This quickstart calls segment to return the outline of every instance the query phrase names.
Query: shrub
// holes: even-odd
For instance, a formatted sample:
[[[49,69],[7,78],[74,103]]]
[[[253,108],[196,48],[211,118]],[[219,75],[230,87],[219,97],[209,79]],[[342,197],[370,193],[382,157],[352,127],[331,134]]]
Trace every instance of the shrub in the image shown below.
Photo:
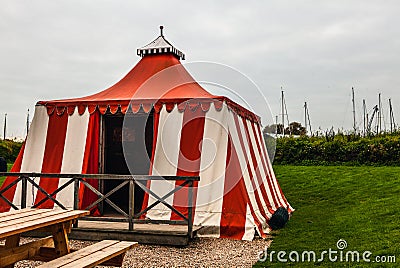
[[[326,137],[325,136],[313,137],[304,136],[298,137],[282,137],[277,139],[276,153],[274,161],[278,164],[315,165],[334,165],[338,164],[351,165],[381,165],[400,166],[400,132],[393,134],[384,134],[375,136],[363,137],[354,134],[350,135],[339,134],[334,136]]]
[[[21,142],[17,142],[10,140],[0,140],[0,156],[6,159],[7,163],[13,163],[17,157],[22,145],[22,143]]]

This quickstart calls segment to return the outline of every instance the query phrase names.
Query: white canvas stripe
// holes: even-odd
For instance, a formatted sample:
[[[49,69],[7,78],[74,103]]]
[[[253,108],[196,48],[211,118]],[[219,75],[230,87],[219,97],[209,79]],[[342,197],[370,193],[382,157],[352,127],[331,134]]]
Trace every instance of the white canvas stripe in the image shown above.
[[[254,229],[255,224],[254,219],[251,212],[250,207],[247,203],[246,210],[246,215],[245,230],[242,240],[245,240],[252,241],[254,237],[255,233],[255,227]],[[256,228],[258,233],[260,233],[259,232],[258,228]],[[261,234],[260,235],[261,237]]]
[[[257,201],[256,202],[257,208],[261,210],[261,209],[265,211],[266,216],[269,218],[273,215],[269,212],[270,211],[263,209],[267,207],[267,206],[260,190],[260,185],[259,185],[256,173],[255,166],[256,163],[253,163],[253,159],[251,155],[250,146],[253,146],[253,152],[255,143],[253,143],[249,144],[249,142],[247,138],[246,130],[242,120],[240,117],[239,122],[240,130],[242,134],[243,138],[243,142],[246,152],[247,156],[247,160],[249,163],[251,173],[254,177],[252,178],[249,177],[250,183],[252,186],[252,191],[253,191],[255,195],[257,191],[257,193],[261,202],[261,204],[262,208],[259,207]],[[262,223],[266,222],[266,220],[263,215],[261,221]],[[251,178],[253,182],[255,186],[255,189],[251,181],[251,180]],[[252,204],[254,209],[254,204]],[[248,120],[246,120],[247,124]],[[252,142],[251,139],[250,142]],[[250,133],[250,128],[249,131]]]
[[[231,134],[233,146],[235,146],[237,153],[242,172],[247,192],[252,206],[255,214],[261,223],[265,221],[264,217],[261,214],[256,201],[255,197],[254,190],[251,183],[250,178],[249,172],[247,168],[247,160],[244,155],[242,147],[240,142],[238,130],[236,127],[234,116],[238,116],[230,111],[228,120],[229,132]],[[243,142],[246,142],[245,137]]]
[[[228,130],[227,119],[228,109],[225,103],[221,111],[217,111],[212,103],[209,111],[206,113],[202,147],[200,171],[200,180],[198,187],[194,221],[194,225],[213,226],[220,226],[223,201],[225,176],[225,168],[227,155],[228,137]]]
[[[266,212],[268,217],[272,216],[269,212],[266,204],[264,198],[268,198],[268,201],[271,205],[273,210],[276,210],[276,206],[272,196],[271,191],[273,189],[269,189],[266,172],[264,169],[261,157],[259,153],[257,145],[257,141],[253,131],[252,124],[249,120],[246,120],[246,123],[249,130],[249,135],[250,139],[256,159],[261,178],[263,182],[263,186],[258,184],[260,197],[263,204],[264,209]],[[265,191],[267,195],[268,196],[263,198],[263,195],[261,191],[261,186]],[[252,164],[253,168],[255,167],[254,163]]]
[[[82,170],[83,161],[85,150],[86,140],[89,121],[90,115],[87,109],[84,114],[80,116],[78,112],[76,112],[69,117],[67,128],[61,169],[61,173],[76,173],[80,174]],[[73,208],[73,184],[70,185],[57,194],[57,200],[67,208]],[[70,179],[67,178],[59,178],[59,188]],[[58,204],[54,204],[54,208],[58,208]]]
[[[152,175],[166,175],[175,176],[177,171],[179,154],[179,147],[181,135],[183,116],[184,113],[180,113],[176,106],[174,108],[170,113],[166,112],[165,104],[160,112],[160,114],[154,160],[153,164]],[[161,197],[175,188],[175,181],[152,181],[150,188],[152,191]],[[145,215],[152,219],[165,220],[169,220],[171,216],[171,210],[162,204],[158,204]],[[166,199],[166,202],[173,205],[173,195]],[[152,196],[149,196],[149,200],[148,205],[150,205],[156,201]]]
[[[35,113],[31,124],[29,133],[26,140],[24,152],[20,172],[33,172],[40,173],[42,166],[45,149],[49,117],[45,106],[35,106]],[[27,205],[28,207],[32,206],[36,196],[37,190],[35,187],[32,191],[32,186],[29,182],[27,185]],[[22,185],[20,181],[17,186],[13,201],[13,202],[17,207],[21,207],[21,189]],[[40,178],[35,178],[36,183],[39,183]]]

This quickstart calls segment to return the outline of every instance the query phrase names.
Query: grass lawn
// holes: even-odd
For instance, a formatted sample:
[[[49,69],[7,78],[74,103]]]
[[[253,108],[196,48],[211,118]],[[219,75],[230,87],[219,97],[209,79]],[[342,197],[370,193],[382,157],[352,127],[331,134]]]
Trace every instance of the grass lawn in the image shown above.
[[[338,166],[274,166],[275,171],[285,195],[291,204],[296,210],[285,228],[276,233],[271,246],[267,251],[286,251],[288,255],[292,251],[300,252],[300,260],[302,251],[315,251],[318,261],[323,250],[338,250],[336,244],[339,239],[344,239],[347,243],[347,248],[343,249],[344,255],[348,251],[357,251],[361,254],[365,251],[371,251],[370,263],[362,262],[331,262],[326,254],[323,262],[309,263],[290,262],[287,254],[288,265],[299,267],[312,267],[316,265],[320,267],[394,267],[398,265],[392,264],[373,263],[376,256],[384,256],[395,255],[397,263],[400,264],[400,167],[360,167]],[[275,252],[274,263],[269,262],[269,257],[265,263],[257,263],[254,267],[282,267],[283,263],[278,262]]]

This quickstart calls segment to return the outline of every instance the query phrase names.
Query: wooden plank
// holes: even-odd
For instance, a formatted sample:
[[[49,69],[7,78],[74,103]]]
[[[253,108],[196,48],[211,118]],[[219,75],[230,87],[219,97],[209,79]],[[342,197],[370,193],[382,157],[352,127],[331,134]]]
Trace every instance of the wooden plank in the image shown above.
[[[142,233],[134,231],[109,230],[89,229],[74,228],[72,232],[69,236],[70,239],[80,239],[85,236],[85,240],[98,241],[106,239],[119,240],[130,241],[134,241],[143,244],[168,245],[173,246],[188,246],[189,240],[187,234],[183,235],[160,234],[156,234]]]
[[[5,247],[6,249],[13,248],[18,246],[20,241],[20,234],[17,234],[7,237],[5,243]],[[15,262],[12,262],[7,265],[1,266],[0,267],[11,268],[13,268]]]
[[[54,247],[41,247],[38,254],[30,258],[29,259],[29,260],[47,262],[52,261],[57,258],[61,258],[56,254]],[[102,263],[102,266],[122,266],[122,265],[124,254],[122,254],[113,258]],[[71,253],[78,251],[77,249],[71,249]]]
[[[30,242],[20,246],[16,246],[11,248],[5,248],[1,249],[0,254],[0,267],[11,267],[9,266],[19,261],[31,258],[39,253],[41,247],[46,246],[53,246],[53,240],[51,236],[48,237],[44,238],[36,241]]]
[[[79,210],[71,211],[63,211],[64,213],[35,220],[28,222],[17,224],[13,226],[0,227],[0,238],[2,238],[16,234],[29,231],[59,223],[69,221],[80,217],[86,215],[90,213],[89,211],[85,211]]]
[[[86,267],[85,268],[93,267],[102,263],[107,260],[111,259],[119,255],[124,253],[135,246],[137,242],[122,241],[115,244],[94,253],[86,256],[68,264],[61,267],[66,268]]]
[[[180,225],[158,224],[144,224],[136,223],[133,231],[138,232],[157,234],[162,234],[183,235],[188,235],[187,229],[187,225]],[[79,228],[102,229],[109,229],[114,231],[121,230],[128,230],[128,223],[124,222],[88,221],[84,220],[79,220]],[[201,228],[201,226],[193,226],[193,232],[195,232]]]
[[[24,214],[24,216],[22,217],[17,217],[9,219],[8,221],[1,224],[1,227],[9,226],[23,222],[27,222],[28,221],[42,218],[46,218],[50,216],[63,214],[70,211],[74,211],[72,210],[52,209],[33,209],[28,213],[30,214]]]
[[[55,210],[51,209],[30,209],[22,213],[15,214],[11,214],[0,219],[0,226],[2,227],[14,225],[18,223],[35,219],[41,218],[49,216],[53,214],[57,214]],[[59,211],[63,211],[61,210],[56,210]]]
[[[3,228],[3,223],[5,223],[8,221],[15,220],[30,216],[39,214],[44,213],[48,211],[51,211],[51,209],[22,209],[24,210],[19,210],[11,212],[2,213],[0,215],[0,224]],[[7,213],[7,215],[3,215],[6,214]]]
[[[17,214],[26,212],[27,211],[31,210],[31,208],[24,208],[26,209],[15,210],[7,211],[9,212],[4,212],[0,213],[0,217],[5,217],[5,216]]]
[[[79,250],[49,262],[44,264],[39,267],[42,268],[53,268],[68,264],[72,262],[77,259],[80,259],[85,256],[90,255],[106,247],[112,246],[113,245],[119,242],[120,241],[110,240],[104,240],[102,241],[97,243]]]
[[[70,253],[70,249],[69,244],[67,233],[67,228],[69,229],[68,225],[70,226],[73,224],[70,222],[64,222],[66,223],[61,223],[54,225],[51,226],[54,243],[54,246],[56,250],[56,254],[59,256],[62,256],[67,254]]]

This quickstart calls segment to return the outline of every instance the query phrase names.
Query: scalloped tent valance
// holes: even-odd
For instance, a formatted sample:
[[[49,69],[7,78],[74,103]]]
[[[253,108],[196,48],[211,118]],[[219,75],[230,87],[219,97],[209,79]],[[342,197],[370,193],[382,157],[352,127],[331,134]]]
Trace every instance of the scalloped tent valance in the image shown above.
[[[119,112],[123,114],[130,113],[140,113],[138,112],[148,113],[153,110],[155,113],[159,113],[164,105],[166,106],[166,111],[170,112],[177,106],[178,111],[182,113],[188,108],[193,111],[197,110],[199,108],[204,112],[208,112],[212,103],[217,111],[221,111],[224,101],[229,108],[242,117],[246,118],[254,122],[260,123],[260,117],[244,108],[227,98],[217,99],[195,100],[189,100],[178,102],[173,100],[169,101],[165,100],[156,102],[148,102],[150,101],[143,102],[139,100],[121,104],[116,103],[80,104],[70,104],[60,105],[49,103],[41,103],[37,104],[46,106],[48,115],[56,114],[61,117],[66,112],[70,117],[77,111],[79,115],[83,115],[87,109],[90,115],[98,110],[103,115],[107,113],[115,114]]]

